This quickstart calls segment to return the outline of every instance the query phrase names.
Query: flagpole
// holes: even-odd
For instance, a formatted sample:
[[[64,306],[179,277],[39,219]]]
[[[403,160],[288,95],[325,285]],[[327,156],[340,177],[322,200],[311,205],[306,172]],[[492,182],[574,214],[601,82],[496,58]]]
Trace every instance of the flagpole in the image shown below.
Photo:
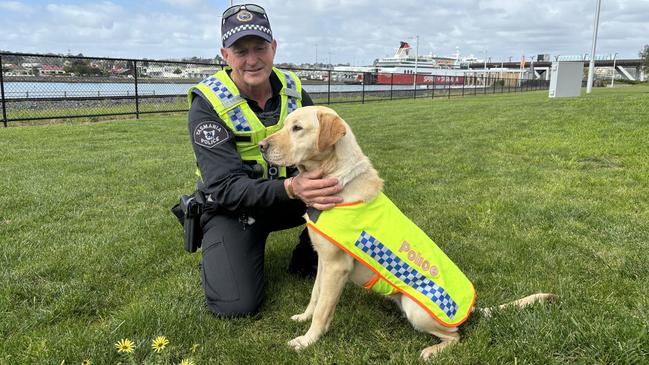
[[[591,57],[589,64],[589,68],[587,86],[587,92],[589,95],[592,91],[592,86],[594,75],[594,70],[596,54],[596,46],[598,30],[599,16],[600,14],[601,0],[597,0],[596,14],[595,16],[593,36],[592,46]]]

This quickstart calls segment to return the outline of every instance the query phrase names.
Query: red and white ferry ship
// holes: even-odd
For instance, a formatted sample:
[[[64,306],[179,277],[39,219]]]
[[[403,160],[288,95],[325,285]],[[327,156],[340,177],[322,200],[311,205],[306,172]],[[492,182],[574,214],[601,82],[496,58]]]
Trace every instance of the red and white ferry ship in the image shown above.
[[[336,76],[341,81],[348,83],[358,83],[388,85],[413,85],[416,81],[416,85],[463,85],[466,70],[461,69],[461,64],[478,61],[474,58],[468,58],[460,59],[459,50],[454,57],[441,57],[430,55],[412,55],[412,50],[408,42],[402,42],[393,56],[379,59],[374,66],[351,67],[345,66],[339,66],[333,69],[340,72]]]
[[[447,57],[440,57],[429,55],[412,55],[412,49],[407,42],[401,42],[400,46],[392,57],[380,58],[376,64],[376,84],[412,85],[416,79],[416,84],[420,85],[439,84],[462,85],[464,81],[465,74],[464,70],[459,69],[461,60],[458,53],[455,58]]]

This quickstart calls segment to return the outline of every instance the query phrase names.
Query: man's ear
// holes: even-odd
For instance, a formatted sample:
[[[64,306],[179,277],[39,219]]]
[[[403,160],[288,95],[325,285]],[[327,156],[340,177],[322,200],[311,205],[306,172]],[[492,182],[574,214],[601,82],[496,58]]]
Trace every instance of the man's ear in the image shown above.
[[[318,141],[318,150],[323,151],[327,148],[333,145],[346,134],[346,129],[343,120],[337,115],[333,113],[324,111],[318,111],[317,114],[320,126],[320,131]]]
[[[229,56],[228,50],[227,49],[222,47],[220,50],[222,56],[225,61],[228,62]]]

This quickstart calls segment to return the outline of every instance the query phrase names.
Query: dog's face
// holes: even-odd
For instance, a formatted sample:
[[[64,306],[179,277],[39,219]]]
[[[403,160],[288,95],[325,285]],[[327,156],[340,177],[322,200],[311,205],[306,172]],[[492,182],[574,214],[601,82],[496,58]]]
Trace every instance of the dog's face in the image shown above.
[[[265,159],[271,163],[284,166],[299,165],[311,160],[320,160],[330,153],[334,144],[346,134],[346,123],[332,109],[320,106],[308,106],[296,110],[288,115],[281,130],[266,138],[259,145]]]

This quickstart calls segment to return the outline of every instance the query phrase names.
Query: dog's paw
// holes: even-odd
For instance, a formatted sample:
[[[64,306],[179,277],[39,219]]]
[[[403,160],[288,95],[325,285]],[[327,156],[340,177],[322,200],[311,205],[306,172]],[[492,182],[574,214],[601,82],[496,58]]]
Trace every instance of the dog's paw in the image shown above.
[[[303,313],[301,314],[293,315],[291,318],[293,321],[302,322],[306,321],[312,318],[312,316],[311,314]]]
[[[294,350],[298,351],[303,349],[307,347],[316,341],[314,341],[308,337],[306,336],[299,336],[288,342],[288,345],[292,347]]]
[[[435,346],[431,346],[422,350],[420,354],[420,359],[426,361],[431,359],[438,355],[442,348],[440,347]]]

